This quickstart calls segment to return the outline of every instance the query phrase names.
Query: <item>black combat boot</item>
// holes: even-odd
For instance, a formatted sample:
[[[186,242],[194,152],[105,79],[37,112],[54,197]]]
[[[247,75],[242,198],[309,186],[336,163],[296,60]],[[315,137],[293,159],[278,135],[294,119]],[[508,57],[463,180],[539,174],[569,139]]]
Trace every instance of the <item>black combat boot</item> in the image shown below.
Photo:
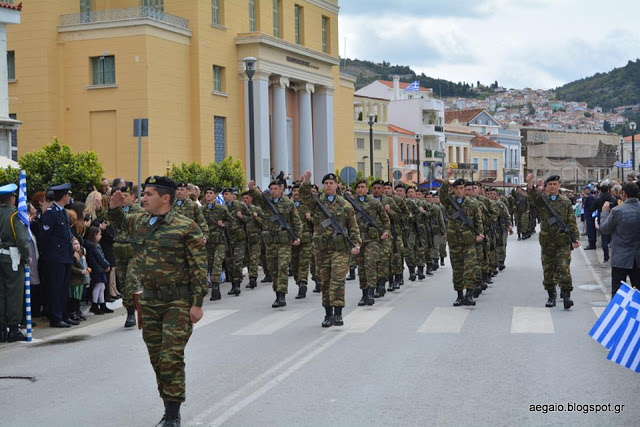
[[[361,288],[362,293],[362,297],[360,301],[359,301],[357,305],[360,306],[364,306],[367,304],[368,296],[368,289],[366,288],[362,289]]]
[[[17,324],[9,326],[9,330],[6,337],[6,342],[9,342],[26,341],[27,337],[24,336],[19,329]]]
[[[426,275],[431,276],[433,276],[433,271],[435,271],[434,267],[433,267],[432,263],[427,263],[426,266]]]
[[[272,304],[272,308],[277,308],[284,307],[286,306],[285,295],[283,292],[276,292],[276,299],[274,303]]]
[[[394,288],[396,290],[400,289],[400,288],[403,283],[403,275],[399,274],[401,275],[395,275]]]
[[[212,283],[210,301],[214,301],[222,299],[221,298],[220,285],[217,283]]]
[[[432,271],[437,271],[439,267],[438,260],[436,257],[435,259],[433,259],[431,264],[432,266]]]
[[[92,305],[90,309],[90,312],[95,314],[96,315],[101,315],[105,314],[100,308],[98,304],[96,303],[92,303]]]
[[[0,343],[3,343],[7,341],[7,329],[6,325],[2,324],[0,324]]]
[[[107,303],[101,303],[100,305],[99,303],[100,310],[105,313],[109,314],[114,312],[114,311],[108,308],[106,304]],[[65,318],[65,322],[70,323],[66,320]],[[71,324],[73,324],[72,322]]]
[[[344,324],[342,316],[342,307],[334,307],[333,310],[334,310],[333,325],[338,326],[343,326]]]
[[[239,281],[234,281],[236,282],[232,282],[232,289],[233,293],[235,296],[239,296],[241,292],[240,286],[241,282]]]
[[[549,308],[557,306],[556,305],[556,298],[557,296],[555,288],[553,289],[549,289],[548,292],[548,297],[549,297],[545,305],[545,306]]]
[[[518,239],[518,241],[522,240],[522,236],[519,232],[518,235],[517,241]]]
[[[506,267],[504,263],[500,263],[498,267],[499,271],[503,271]]]
[[[384,297],[385,293],[386,293],[385,286],[385,279],[378,279],[375,290],[374,297],[375,298]]]
[[[493,284],[493,281],[490,274],[485,274],[484,277],[484,282],[487,284]]]
[[[325,307],[325,316],[324,321],[323,321],[321,326],[324,328],[331,327],[333,324],[333,307]]]
[[[477,283],[476,283],[475,287],[473,290],[473,296],[474,298],[478,298],[481,294],[483,290],[482,285],[483,284]]]
[[[264,278],[261,281],[261,283],[270,283],[272,282],[272,278],[270,274],[266,273]]]
[[[125,320],[124,328],[128,328],[132,327],[136,325],[135,308],[133,307],[126,307],[127,313],[126,322]]]
[[[396,289],[395,280],[394,275],[389,275],[388,280],[388,286],[387,291],[392,292]]]
[[[257,287],[257,278],[255,277],[250,277],[248,285],[246,285],[246,288],[253,289]]]
[[[307,288],[307,282],[301,281],[300,283],[299,281],[299,286],[298,295],[294,298],[297,299],[302,299],[306,298]]]
[[[493,271],[492,272],[492,276],[494,276],[494,277],[498,275],[499,273],[499,271],[497,267],[494,267]]]
[[[315,282],[315,286],[313,292],[316,293],[321,293],[321,287],[319,282],[317,281],[313,281]]]
[[[441,257],[440,260],[440,266],[443,266],[441,267],[445,266],[444,259],[444,257]]]
[[[457,293],[457,298],[452,305],[456,307],[464,305],[463,291],[462,290],[458,290]]]
[[[414,281],[416,280],[415,267],[416,266],[409,266],[408,269],[410,274],[409,279],[410,281]]]
[[[165,413],[163,417],[156,427],[180,427],[181,423],[180,414],[180,410],[181,402],[171,401],[164,401],[165,409]]]
[[[473,299],[473,290],[471,289],[466,289],[465,295],[464,298],[464,305],[470,306],[474,306],[477,304],[476,303]]]
[[[421,280],[425,279],[424,270],[424,266],[418,266],[417,269],[417,276],[418,280]]]
[[[346,280],[350,280],[348,281],[354,280],[356,279],[356,275],[355,272],[356,268],[354,267],[349,267],[349,276],[347,276]]]
[[[567,310],[571,308],[574,304],[570,297],[571,291],[569,290],[563,290],[562,293],[564,308],[565,309]]]

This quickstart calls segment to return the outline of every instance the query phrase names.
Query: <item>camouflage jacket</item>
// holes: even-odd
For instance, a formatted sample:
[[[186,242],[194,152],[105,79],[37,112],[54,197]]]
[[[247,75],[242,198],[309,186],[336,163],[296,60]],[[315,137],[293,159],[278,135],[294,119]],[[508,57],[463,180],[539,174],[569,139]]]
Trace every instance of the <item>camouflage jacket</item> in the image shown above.
[[[251,220],[247,222],[247,232],[251,235],[259,235],[262,231],[262,229],[264,224],[265,214],[262,208],[252,203],[248,208],[252,216]],[[257,217],[253,214],[257,212]]]
[[[0,207],[0,249],[8,250],[9,247],[17,247],[20,254],[21,264],[27,264],[29,257],[28,235],[27,228],[20,220],[17,215],[17,210],[8,204],[2,204]],[[0,254],[0,262],[7,263],[11,263],[11,259],[9,255]]]
[[[231,221],[231,218],[228,210],[222,205],[214,203],[207,203],[202,206],[201,210],[207,224],[209,232],[207,236],[207,244],[209,245],[224,244],[225,242],[223,233],[225,228],[218,225],[218,221],[222,221],[225,225]]]
[[[529,198],[535,206],[541,222],[540,244],[544,246],[562,246],[567,245],[579,239],[577,224],[575,215],[571,201],[566,196],[558,195],[553,201],[553,197],[545,193],[539,193],[535,187],[528,190],[528,194]],[[553,209],[568,228],[568,233],[562,232],[559,224],[544,203],[543,198],[545,198]]]
[[[529,202],[526,196],[516,192],[513,196],[514,214],[524,214],[528,213],[529,209]]]
[[[120,244],[127,244],[131,243],[131,236],[129,232],[126,228],[114,227],[116,231],[115,238],[115,243]],[[129,207],[122,206],[123,212],[127,215],[136,214],[145,212],[143,208],[137,203],[134,203]]]
[[[291,238],[286,230],[280,226],[277,220],[275,220],[275,215],[265,200],[266,197],[272,202],[284,221],[288,224],[296,238],[300,239],[302,231],[302,224],[296,207],[293,201],[286,197],[280,197],[277,201],[269,194],[265,194],[253,188],[249,193],[252,197],[254,201],[262,207],[265,213],[265,219],[263,227],[263,240],[267,243],[291,244]]]
[[[225,204],[229,214],[229,222],[227,225],[230,237],[234,241],[238,241],[246,239],[246,232],[245,228],[247,223],[251,221],[251,214],[245,203],[236,200]],[[237,217],[237,212],[242,212],[242,218]]]
[[[455,196],[449,194],[449,184],[447,180],[444,180],[440,192],[440,198],[442,206],[446,209],[448,218],[449,218],[447,232],[447,240],[450,245],[460,244],[461,245],[470,245],[476,243],[475,239],[476,235],[484,234],[484,230],[482,220],[482,216],[478,202],[469,197],[455,198]],[[457,204],[465,215],[473,225],[473,229],[465,224],[455,208],[453,203]]]
[[[309,206],[300,200],[292,200],[296,206],[297,210],[302,226],[302,235],[301,240],[304,243],[310,242],[313,231],[313,217],[309,220],[307,220],[306,215],[308,213],[312,214]]]
[[[312,214],[314,233],[312,239],[314,249],[318,251],[348,251],[351,245],[329,225],[326,228],[321,225],[328,217],[318,206],[311,193],[311,185],[305,182],[301,185],[299,193],[304,203]],[[327,195],[323,194],[319,194],[318,199],[337,220],[340,225],[345,227],[350,238],[356,246],[361,246],[360,232],[353,207],[341,196],[335,194],[333,202],[330,202]]]
[[[495,202],[499,209],[498,224],[499,228],[501,232],[507,232],[509,227],[513,226],[512,225],[510,213],[505,201],[500,200],[496,200]]]
[[[434,234],[446,235],[446,224],[444,218],[446,214],[444,208],[440,205],[433,203],[432,205],[434,206],[436,214],[436,218],[431,219],[431,224]]]
[[[386,206],[388,205],[390,209],[387,213],[389,217],[390,222],[390,226],[389,230],[390,234],[396,237],[402,234],[402,227],[399,225],[402,220],[403,214],[400,208],[394,199],[394,198],[384,194],[379,197],[373,197],[380,202],[385,210],[386,212]]]
[[[129,231],[134,249],[133,272],[142,287],[172,299],[186,299],[194,306],[201,307],[205,296],[208,291],[207,278],[207,257],[202,230],[194,221],[171,210],[165,215],[154,217],[148,213],[141,213],[125,215],[122,208],[109,209],[108,219],[114,224]],[[153,217],[155,222],[151,224]]]
[[[178,213],[191,219],[197,223],[200,227],[204,235],[207,236],[209,233],[208,227],[204,217],[203,216],[199,206],[194,202],[189,198],[182,200],[175,199],[172,208]]]
[[[387,232],[390,236],[390,220],[388,215],[381,202],[372,196],[371,195],[363,196],[359,196],[352,196],[353,200],[365,210],[373,219],[379,228],[368,224],[361,215],[355,214],[363,243],[374,241],[379,241],[382,233]]]

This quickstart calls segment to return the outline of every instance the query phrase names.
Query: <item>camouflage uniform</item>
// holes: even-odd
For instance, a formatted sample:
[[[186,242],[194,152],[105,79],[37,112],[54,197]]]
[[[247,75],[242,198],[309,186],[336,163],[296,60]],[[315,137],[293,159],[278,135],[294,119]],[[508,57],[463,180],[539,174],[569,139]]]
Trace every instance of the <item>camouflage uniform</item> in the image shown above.
[[[306,220],[306,214],[311,212],[309,207],[300,201],[294,201],[302,226],[302,231],[300,237],[300,245],[292,248],[292,256],[291,261],[293,272],[294,280],[299,284],[303,283],[305,286],[308,282],[308,277],[311,263],[313,258],[312,251],[311,237],[313,233],[313,225],[312,220]],[[316,275],[312,272],[312,278]]]
[[[497,259],[497,263],[500,269],[504,268],[506,257],[506,250],[509,232],[508,230],[512,225],[511,219],[508,208],[505,201],[501,200],[496,200],[499,209],[498,226],[500,243],[499,241],[496,254]]]
[[[247,231],[249,235],[248,242],[246,263],[248,270],[249,279],[257,279],[258,275],[258,265],[260,260],[261,246],[261,233],[265,215],[263,211],[259,206],[253,204],[248,208],[253,218],[247,223]],[[254,214],[254,213],[257,213],[257,219]]]
[[[444,258],[447,256],[446,251],[446,247],[447,243],[446,238],[447,227],[446,218],[446,211],[444,207],[440,204],[434,203],[435,207],[438,209],[439,213],[437,220],[432,225],[434,232],[434,237],[435,249],[433,253],[434,257],[434,262],[437,263],[438,258],[443,262]]]
[[[146,343],[151,363],[155,372],[160,396],[166,401],[184,402],[185,398],[185,376],[184,349],[192,332],[193,325],[190,320],[190,307],[202,307],[204,296],[207,292],[206,275],[206,253],[203,234],[199,226],[191,220],[171,210],[165,215],[155,216],[145,213],[126,215],[121,208],[110,210],[108,215],[111,222],[130,233],[134,251],[134,274],[142,286],[143,292],[141,299],[143,331],[143,338]]]
[[[431,274],[432,268],[432,261],[434,257],[434,252],[437,256],[437,247],[435,243],[435,233],[433,227],[434,222],[438,220],[439,213],[439,209],[436,208],[434,204],[429,202],[426,200],[420,200],[420,205],[427,212],[421,215],[421,216],[425,231],[424,238],[425,243],[424,253],[424,257],[427,268],[427,274]]]
[[[221,281],[222,267],[224,261],[227,248],[224,233],[224,228],[218,225],[218,221],[223,221],[226,225],[231,219],[228,211],[224,205],[213,203],[207,203],[201,207],[204,218],[208,225],[209,232],[206,244],[209,283],[211,284],[212,291],[211,300],[220,300],[219,287]]]
[[[187,199],[181,200],[175,199],[172,207],[176,212],[192,220],[197,223],[200,227],[204,235],[207,236],[209,231],[207,223],[199,206],[189,198],[185,198]]]
[[[396,227],[393,221],[399,217],[401,213],[394,200],[389,196],[382,194],[380,197],[373,197],[382,204],[382,206],[389,218],[389,227],[387,228],[388,236],[386,240],[380,242],[381,256],[378,263],[377,280],[389,281],[389,290],[394,290],[393,279],[390,268],[393,254],[394,254],[394,246],[397,253],[398,249],[394,236],[391,229],[391,224]],[[386,206],[389,206],[389,212],[386,211]]]
[[[237,288],[242,281],[243,277],[242,268],[243,270],[246,247],[246,236],[245,225],[250,222],[252,217],[246,205],[239,201],[235,200],[225,204],[229,213],[230,220],[227,226],[230,242],[228,258],[226,259],[227,267],[231,278],[232,285]],[[238,212],[242,213],[242,219],[237,216]],[[234,293],[239,294],[239,289]]]
[[[116,231],[113,247],[114,254],[116,258],[116,276],[122,295],[123,306],[129,310],[134,309],[133,298],[133,294],[139,290],[139,285],[136,279],[132,273],[133,268],[129,265],[134,254],[131,242],[131,236],[127,230],[119,227],[115,227]],[[134,203],[129,207],[123,207],[123,212],[127,215],[145,213],[138,203]]]
[[[336,234],[331,226],[324,228],[321,223],[328,218],[317,205],[311,194],[311,184],[304,182],[300,188],[300,195],[312,214],[314,223],[314,233],[312,237],[312,243],[313,251],[316,261],[317,274],[320,280],[322,289],[322,304],[324,308],[335,307],[344,307],[345,279],[349,264],[350,245],[342,235]],[[351,239],[358,247],[361,243],[360,234],[353,207],[342,197],[336,194],[334,201],[330,202],[324,193],[317,197],[336,218],[340,224],[346,228]]]
[[[516,192],[513,196],[514,200],[514,207],[515,205],[514,213],[517,228],[518,238],[526,234],[529,230],[529,202],[525,195]]]
[[[409,213],[404,199],[394,195],[392,198],[397,208],[393,217],[390,213],[390,219],[392,222],[392,232],[395,226],[396,238],[395,236],[396,252],[392,252],[390,267],[390,272],[394,277],[396,285],[396,289],[403,284],[404,258],[405,248],[404,242],[405,236],[405,224],[408,220]]]
[[[415,281],[415,271],[416,267],[419,269],[424,268],[424,248],[426,245],[425,239],[426,231],[422,222],[419,217],[420,213],[418,209],[418,205],[416,199],[405,198],[407,209],[410,215],[409,223],[405,225],[405,230],[407,234],[405,252],[405,258],[410,274],[410,279]]]
[[[277,221],[266,220],[263,227],[262,236],[266,246],[267,252],[267,261],[273,280],[273,288],[274,292],[288,294],[288,270],[291,260],[292,240],[288,232],[280,227]],[[278,199],[274,199],[271,195],[262,193],[254,189],[249,192],[256,204],[261,205],[267,218],[272,218],[274,215],[264,198],[268,198],[274,205],[284,220],[291,228],[296,238],[300,238],[302,231],[302,225],[295,204],[288,197],[282,197]]]

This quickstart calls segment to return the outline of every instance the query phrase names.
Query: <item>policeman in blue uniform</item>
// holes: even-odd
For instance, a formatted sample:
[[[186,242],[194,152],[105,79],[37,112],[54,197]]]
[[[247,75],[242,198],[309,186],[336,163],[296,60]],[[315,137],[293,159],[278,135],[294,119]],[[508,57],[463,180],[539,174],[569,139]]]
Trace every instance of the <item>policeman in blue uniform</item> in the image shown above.
[[[41,227],[42,225],[40,247],[46,264],[49,304],[49,318],[51,327],[66,328],[79,323],[68,317],[67,304],[71,275],[71,268],[73,260],[72,235],[67,214],[64,208],[71,200],[71,184],[66,183],[52,187],[48,190],[53,192],[53,203],[42,216]]]

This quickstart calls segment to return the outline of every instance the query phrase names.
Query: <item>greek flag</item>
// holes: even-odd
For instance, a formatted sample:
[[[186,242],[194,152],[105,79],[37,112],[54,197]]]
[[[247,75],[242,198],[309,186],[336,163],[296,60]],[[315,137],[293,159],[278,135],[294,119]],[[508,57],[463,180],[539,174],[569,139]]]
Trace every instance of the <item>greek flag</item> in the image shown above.
[[[26,172],[21,169],[19,177],[19,191],[18,204],[17,215],[22,222],[29,228],[29,213],[27,208],[26,195],[27,194],[26,187]]]
[[[589,333],[592,338],[609,350],[616,344],[618,339],[622,333],[622,328],[626,326],[628,313],[627,309],[633,301],[634,297],[638,292],[633,289],[623,282],[615,295],[614,295],[602,314],[596,322]]]
[[[405,92],[408,92],[419,91],[420,89],[419,81],[415,81],[411,83],[405,88]]]
[[[617,341],[611,349],[607,359],[634,371],[640,373],[640,293],[636,290],[632,290],[633,294],[626,310],[627,315],[626,320],[620,328],[620,330],[617,334]]]
[[[630,159],[624,162],[618,161],[617,160],[614,164],[614,167],[621,168],[632,168],[632,160]]]
[[[215,199],[214,202],[217,204],[225,204],[225,203],[222,192],[221,191]]]

